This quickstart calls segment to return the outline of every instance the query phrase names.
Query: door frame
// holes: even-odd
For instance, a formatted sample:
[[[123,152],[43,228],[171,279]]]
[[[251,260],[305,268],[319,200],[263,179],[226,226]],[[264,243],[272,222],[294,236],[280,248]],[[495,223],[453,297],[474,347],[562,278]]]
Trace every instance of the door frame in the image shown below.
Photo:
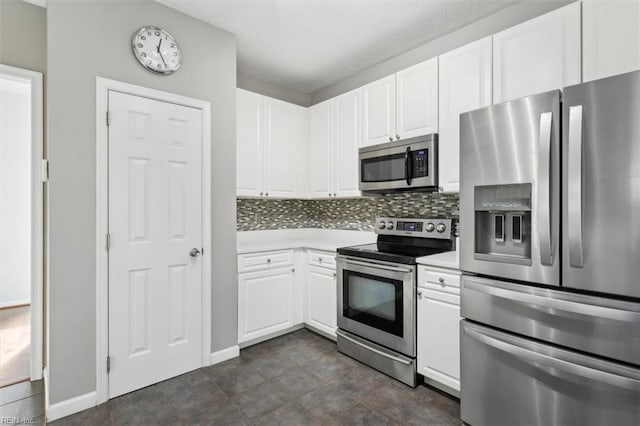
[[[96,399],[98,404],[108,401],[109,397],[108,386],[108,376],[106,365],[109,338],[108,327],[108,262],[109,258],[106,243],[106,236],[108,232],[108,128],[107,124],[108,96],[109,90],[126,94],[198,109],[202,111],[202,242],[203,249],[202,258],[202,336],[201,365],[206,366],[211,364],[211,181],[211,106],[209,102],[96,76]]]
[[[44,132],[43,111],[43,77],[42,73],[12,66],[0,64],[0,74],[22,80],[28,80],[31,85],[31,214],[31,261],[30,334],[30,380],[38,380],[43,378],[43,361],[44,331],[47,326],[44,321],[43,297],[44,291],[44,184],[47,180],[47,170],[43,167],[44,161],[44,149],[43,136]]]

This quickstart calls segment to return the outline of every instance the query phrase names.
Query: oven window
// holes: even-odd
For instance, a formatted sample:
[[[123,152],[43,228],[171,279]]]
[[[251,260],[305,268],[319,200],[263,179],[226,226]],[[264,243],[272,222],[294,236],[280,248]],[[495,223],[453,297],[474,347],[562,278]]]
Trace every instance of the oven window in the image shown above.
[[[361,160],[361,182],[382,182],[400,180],[405,180],[405,153],[400,153],[398,154],[390,155]]]
[[[344,274],[343,299],[343,316],[397,336],[403,337],[403,282],[399,280],[394,280],[367,274],[345,270]]]

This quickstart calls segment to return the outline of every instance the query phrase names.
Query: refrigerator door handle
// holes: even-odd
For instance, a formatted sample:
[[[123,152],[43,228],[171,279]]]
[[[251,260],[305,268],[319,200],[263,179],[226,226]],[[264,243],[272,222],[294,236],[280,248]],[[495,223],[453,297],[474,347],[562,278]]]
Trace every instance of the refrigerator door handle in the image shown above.
[[[572,376],[581,378],[585,380],[601,382],[618,388],[627,389],[636,392],[640,391],[640,381],[633,378],[622,376],[560,359],[549,355],[534,351],[506,342],[473,329],[465,328],[463,333],[469,337],[493,348],[510,355],[524,360],[528,363],[556,377],[561,373],[569,374]]]
[[[568,143],[569,147],[568,166],[568,226],[569,248],[569,261],[571,266],[576,267],[583,267],[583,259],[582,226],[582,155],[583,105],[571,106],[569,110],[569,132]]]
[[[552,265],[553,261],[553,251],[551,231],[551,181],[552,183],[551,171],[552,112],[545,112],[540,115],[539,153],[538,172],[538,189],[537,193],[538,203],[537,215],[538,226],[539,250],[541,263],[545,265]]]
[[[463,290],[472,290],[501,299],[514,302],[520,304],[527,305],[528,308],[547,313],[552,316],[561,317],[579,317],[584,324],[594,322],[588,318],[604,319],[635,324],[640,324],[640,312],[630,310],[626,310],[622,307],[618,309],[612,307],[600,306],[592,304],[588,304],[578,301],[573,301],[554,298],[553,296],[543,296],[527,293],[514,291],[485,284],[466,278],[463,284]]]

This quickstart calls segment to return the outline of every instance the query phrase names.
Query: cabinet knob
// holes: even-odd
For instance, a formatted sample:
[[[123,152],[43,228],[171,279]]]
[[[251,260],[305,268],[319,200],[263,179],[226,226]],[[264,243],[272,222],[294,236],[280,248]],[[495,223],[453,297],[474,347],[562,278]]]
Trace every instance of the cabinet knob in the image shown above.
[[[439,281],[444,288],[445,284],[445,279],[441,277],[440,279],[439,277]]]
[[[389,136],[389,141],[392,142],[393,141],[393,137],[391,136]]]
[[[270,263],[271,261],[271,260],[269,257],[267,260],[267,263]]]
[[[418,298],[422,298],[422,291],[418,291],[417,294]]]
[[[320,258],[318,259],[319,263],[322,263],[324,261],[322,260],[324,259]]]
[[[265,194],[262,192],[260,192],[260,196],[263,196]]]
[[[269,193],[267,192],[264,194],[267,196],[269,196]]]
[[[333,195],[331,193],[327,193],[329,194],[327,195],[331,197]]]
[[[295,268],[293,268],[292,267],[291,272],[295,272]]]
[[[334,198],[337,194],[335,193],[333,193]]]
[[[337,277],[337,273],[334,272],[333,275],[334,279],[335,278]]]
[[[398,135],[396,135],[396,139],[399,140],[400,140],[400,136]]]

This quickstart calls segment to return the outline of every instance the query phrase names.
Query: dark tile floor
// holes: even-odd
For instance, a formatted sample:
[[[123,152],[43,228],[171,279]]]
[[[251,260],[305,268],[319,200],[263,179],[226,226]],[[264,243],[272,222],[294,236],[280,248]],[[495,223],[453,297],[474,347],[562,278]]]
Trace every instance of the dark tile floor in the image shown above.
[[[58,425],[148,425],[152,424],[213,425],[385,425],[389,424],[460,425],[458,401],[425,386],[412,389],[356,361],[337,352],[335,343],[306,330],[301,330],[242,350],[238,358],[192,372],[114,399],[102,405],[52,423]]]
[[[27,381],[0,388],[0,425],[22,424],[39,425],[44,425],[44,391],[43,380],[33,382]]]

